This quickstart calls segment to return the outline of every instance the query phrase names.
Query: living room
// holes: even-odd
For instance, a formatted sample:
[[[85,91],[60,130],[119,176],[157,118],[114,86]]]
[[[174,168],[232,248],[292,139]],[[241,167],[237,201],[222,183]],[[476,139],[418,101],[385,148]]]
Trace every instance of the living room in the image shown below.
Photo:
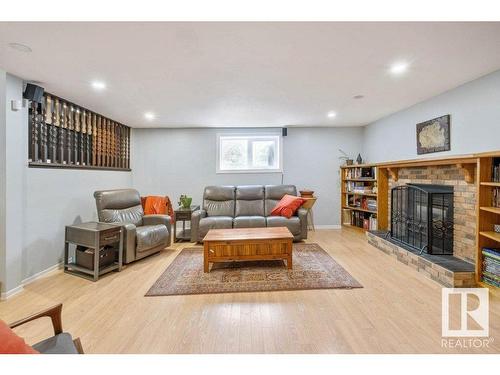
[[[482,368],[498,365],[500,325],[500,63],[500,22],[489,19],[445,19],[452,22],[431,22],[424,16],[413,21],[381,22],[305,19],[300,22],[241,22],[237,16],[230,22],[178,22],[123,18],[123,22],[83,19],[76,22],[58,22],[49,16],[44,22],[0,22],[0,353],[131,354],[455,354],[495,354],[482,359]],[[111,355],[105,364],[116,364]]]

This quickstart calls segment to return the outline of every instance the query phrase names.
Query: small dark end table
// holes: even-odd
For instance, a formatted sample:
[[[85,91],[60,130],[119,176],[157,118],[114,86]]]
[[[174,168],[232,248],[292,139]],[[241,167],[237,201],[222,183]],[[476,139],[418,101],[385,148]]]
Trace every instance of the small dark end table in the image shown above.
[[[186,229],[185,225],[186,221],[191,221],[191,213],[201,208],[199,205],[191,205],[190,208],[184,208],[180,207],[174,211],[174,217],[173,240],[174,242],[183,241],[191,241],[191,229]],[[182,221],[182,230],[177,236],[177,221]]]
[[[64,272],[79,276],[96,282],[100,276],[106,273],[116,270],[121,271],[122,266],[123,246],[123,232],[120,225],[96,222],[89,222],[65,227]],[[76,248],[70,261],[69,254],[69,244],[94,249],[93,260],[93,269],[83,267],[76,264]],[[103,247],[108,245],[113,246],[118,253],[117,260],[111,264],[101,269],[99,265],[100,254]]]

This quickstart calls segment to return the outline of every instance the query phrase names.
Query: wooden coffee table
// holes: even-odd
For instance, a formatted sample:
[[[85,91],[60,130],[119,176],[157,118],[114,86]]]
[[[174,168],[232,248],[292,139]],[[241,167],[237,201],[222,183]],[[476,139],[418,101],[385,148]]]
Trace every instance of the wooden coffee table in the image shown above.
[[[271,227],[267,228],[248,228],[226,229],[211,229],[203,239],[204,247],[204,272],[209,272],[209,263],[233,261],[268,260],[282,259],[286,261],[288,270],[292,268],[292,250],[293,236],[286,227]]]

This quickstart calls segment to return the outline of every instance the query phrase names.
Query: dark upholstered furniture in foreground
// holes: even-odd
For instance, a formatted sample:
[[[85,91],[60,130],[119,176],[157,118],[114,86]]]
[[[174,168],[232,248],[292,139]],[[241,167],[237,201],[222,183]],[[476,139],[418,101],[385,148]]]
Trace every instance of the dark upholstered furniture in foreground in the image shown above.
[[[294,236],[294,241],[299,241],[307,238],[307,210],[301,208],[290,218],[279,216],[270,216],[270,212],[285,194],[297,196],[297,188],[293,185],[247,185],[245,186],[207,186],[204,191],[202,208],[192,213],[191,228],[191,241],[200,242],[210,229],[244,228],[267,227],[287,227]]]
[[[15,328],[24,324],[43,317],[50,317],[54,331],[54,336],[48,338],[32,346],[37,351],[43,354],[84,354],[79,338],[73,340],[72,336],[68,333],[63,332],[62,327],[62,304],[57,305],[18,321],[9,325],[11,329]]]
[[[170,235],[171,231],[170,216],[166,215],[145,215],[141,203],[139,192],[133,189],[120,189],[118,190],[95,191],[94,195],[96,203],[99,221],[107,223],[121,223],[124,230],[123,244],[124,252],[123,260],[125,264],[145,257],[161,250],[171,244]]]

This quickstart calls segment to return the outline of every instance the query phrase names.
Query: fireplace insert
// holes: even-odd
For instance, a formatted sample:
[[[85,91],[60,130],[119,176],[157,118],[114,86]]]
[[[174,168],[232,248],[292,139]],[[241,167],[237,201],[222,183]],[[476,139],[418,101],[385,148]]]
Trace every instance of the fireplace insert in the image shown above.
[[[390,234],[392,238],[422,252],[439,255],[453,255],[453,187],[449,186],[425,184],[407,184],[391,188],[391,229]]]

